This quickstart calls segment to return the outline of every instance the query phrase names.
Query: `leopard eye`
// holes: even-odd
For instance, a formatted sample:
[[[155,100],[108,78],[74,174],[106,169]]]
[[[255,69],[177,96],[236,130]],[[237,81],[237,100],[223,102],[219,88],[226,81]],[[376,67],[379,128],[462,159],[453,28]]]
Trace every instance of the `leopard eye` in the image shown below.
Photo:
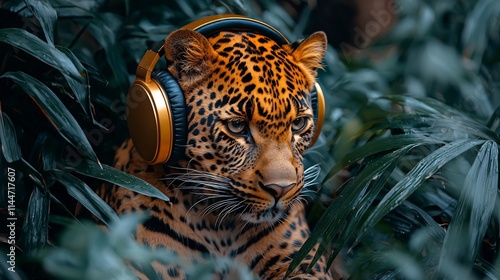
[[[226,123],[227,130],[228,129],[232,134],[237,135],[241,135],[246,133],[247,127],[246,122],[242,120],[231,120]]]
[[[292,131],[293,133],[297,133],[303,131],[306,126],[307,122],[307,118],[303,117],[299,117],[292,122],[292,127],[291,125]]]

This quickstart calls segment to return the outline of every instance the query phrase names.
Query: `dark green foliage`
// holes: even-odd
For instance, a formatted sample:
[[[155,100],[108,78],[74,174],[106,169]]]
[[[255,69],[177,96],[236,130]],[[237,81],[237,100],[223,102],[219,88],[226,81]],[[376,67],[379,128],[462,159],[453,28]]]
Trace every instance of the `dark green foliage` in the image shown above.
[[[396,25],[385,37],[373,41],[371,48],[364,48],[353,43],[340,45],[340,53],[353,55],[344,59],[348,68],[341,68],[333,61],[331,66],[341,77],[332,86],[333,99],[343,110],[342,114],[332,113],[332,135],[327,146],[336,163],[323,180],[323,192],[329,196],[336,191],[338,197],[329,204],[309,240],[298,255],[297,261],[316,243],[320,242],[320,252],[327,252],[331,259],[347,247],[348,252],[342,254],[356,279],[378,278],[443,279],[496,279],[500,276],[498,244],[500,217],[500,205],[498,183],[498,109],[500,43],[495,34],[499,32],[500,3],[496,1],[398,1],[398,9],[391,15],[398,18]]]
[[[319,164],[324,168],[318,196],[308,210],[309,223],[315,226],[311,237],[294,259],[297,264],[316,244],[331,262],[340,253],[353,279],[384,278],[435,279],[449,278],[500,279],[500,199],[498,185],[498,149],[500,128],[500,2],[496,0],[443,1],[401,0],[385,14],[396,19],[396,23],[384,37],[370,34],[369,24],[385,27],[383,22],[375,20],[355,29],[336,32],[358,36],[347,42],[331,39],[339,49],[330,48],[325,59],[325,70],[318,75],[327,99],[327,114],[322,136],[306,156],[307,165]],[[176,257],[166,252],[162,255],[137,245],[128,237],[142,217],[132,217],[122,220],[91,190],[106,181],[168,200],[160,192],[143,181],[109,167],[115,149],[128,134],[124,120],[126,94],[137,64],[145,50],[154,46],[173,30],[199,17],[220,13],[240,13],[261,19],[276,27],[292,40],[302,37],[305,30],[331,29],[331,26],[310,26],[326,21],[312,20],[308,16],[317,14],[305,1],[298,3],[297,15],[285,9],[281,1],[142,1],[13,0],[2,2],[0,9],[0,128],[2,185],[10,167],[15,170],[16,195],[15,208],[18,261],[18,275],[8,271],[3,250],[0,256],[0,278],[13,279],[36,278],[43,273],[61,279],[107,279],[114,276],[124,280],[131,275],[126,263],[131,261],[153,280],[155,276],[149,264],[152,259],[176,263]],[[88,222],[74,217],[77,202],[112,228],[107,234]],[[235,265],[227,260],[215,260],[189,269],[193,277],[211,272],[215,265]],[[7,192],[0,193],[0,216],[9,217]],[[249,273],[245,268],[237,267],[243,279]],[[7,229],[1,228],[2,237],[8,238]]]

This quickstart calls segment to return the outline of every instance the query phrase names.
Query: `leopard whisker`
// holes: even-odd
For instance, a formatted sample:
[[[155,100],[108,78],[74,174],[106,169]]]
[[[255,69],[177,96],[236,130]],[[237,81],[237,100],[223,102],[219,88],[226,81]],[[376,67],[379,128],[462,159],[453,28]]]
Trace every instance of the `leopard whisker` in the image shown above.
[[[318,163],[308,168],[304,171],[304,186],[303,188],[305,189],[312,185],[314,185],[319,176],[321,171],[321,168]]]
[[[191,206],[187,211],[188,214],[191,210],[193,208],[200,203],[207,200],[212,199],[212,197],[206,197],[197,201],[192,205]]]
[[[169,187],[176,182],[181,182],[180,185],[188,184],[192,184],[203,185],[209,186],[215,189],[222,189],[227,190],[230,179],[219,175],[208,172],[198,170],[189,168],[176,167],[175,169],[184,172],[174,172],[170,173],[166,176],[159,180],[171,180]]]
[[[300,196],[299,196],[295,198],[294,198],[293,202],[291,204],[291,208],[293,207],[295,209],[300,205],[304,206],[309,202],[306,199]]]
[[[195,186],[191,185],[186,185],[188,186],[183,186],[179,188],[184,190],[203,191],[207,191],[203,193],[199,193],[202,195],[211,195],[224,194],[228,194],[228,191],[226,190],[217,189],[209,188],[203,185],[199,185]]]
[[[240,229],[235,239],[237,240],[241,235],[245,229],[250,223],[250,221],[246,221]],[[241,215],[246,212],[247,207],[248,209],[248,204],[243,210],[241,214],[240,213],[240,217],[241,219]]]
[[[197,170],[196,169],[186,168],[177,167],[174,169],[180,170],[185,172],[172,173],[171,172],[167,178],[171,176],[176,176],[173,178],[177,178],[179,176],[188,176],[192,177],[197,176],[201,176],[205,178],[209,178],[215,180],[215,181],[228,182],[229,180],[228,178],[209,172]]]
[[[316,196],[316,192],[311,190],[307,190],[302,192],[301,191],[300,197],[305,198],[309,198],[313,200]]]
[[[237,198],[233,197],[233,198],[226,199],[218,201],[211,205],[205,208],[202,212],[203,217],[215,211],[216,210],[226,206],[226,205],[230,205],[234,202],[237,201]]]
[[[202,196],[203,198],[197,201],[189,208],[187,212],[189,212],[192,208],[201,203],[208,200],[223,198],[230,198],[233,196],[229,195],[214,194],[200,193],[194,193],[194,194]],[[204,212],[206,210],[205,208]]]
[[[219,228],[222,223],[222,222],[227,215],[237,210],[242,208],[244,206],[240,205],[244,202],[242,201],[241,201],[236,204],[231,206],[232,205],[228,205],[229,207],[224,208],[218,216],[216,222],[217,225],[217,221],[222,213],[224,213],[224,214],[221,218],[219,222]],[[227,210],[225,209],[228,208]]]
[[[211,187],[218,189],[229,189],[228,184],[224,184],[216,182],[209,181],[203,180],[197,180],[189,179],[183,180],[185,179],[180,179],[178,180],[183,182],[178,186],[181,186],[187,184],[203,185]]]
[[[320,168],[319,164],[315,164],[304,171],[304,184],[302,190],[300,194],[296,199],[300,199],[300,203],[308,204],[308,198],[312,200],[314,200],[316,192],[316,191],[310,189],[310,187],[316,184],[321,171],[321,166]]]

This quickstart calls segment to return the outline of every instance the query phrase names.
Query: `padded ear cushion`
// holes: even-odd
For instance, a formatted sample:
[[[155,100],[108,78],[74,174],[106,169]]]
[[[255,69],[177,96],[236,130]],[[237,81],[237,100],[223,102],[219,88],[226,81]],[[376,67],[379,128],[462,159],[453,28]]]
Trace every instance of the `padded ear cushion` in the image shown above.
[[[175,78],[166,70],[156,70],[152,72],[151,77],[158,82],[167,96],[169,102],[173,128],[173,142],[172,153],[167,162],[172,162],[180,158],[184,154],[187,138],[187,122],[185,98],[179,85]]]
[[[315,144],[321,132],[324,120],[325,110],[325,103],[323,94],[320,84],[316,83],[311,92],[311,104],[313,111],[315,125],[315,129],[312,141],[311,146]]]
[[[313,111],[314,119],[315,123],[318,117],[318,94],[316,88],[317,87],[313,87],[312,91],[311,92],[311,103]]]

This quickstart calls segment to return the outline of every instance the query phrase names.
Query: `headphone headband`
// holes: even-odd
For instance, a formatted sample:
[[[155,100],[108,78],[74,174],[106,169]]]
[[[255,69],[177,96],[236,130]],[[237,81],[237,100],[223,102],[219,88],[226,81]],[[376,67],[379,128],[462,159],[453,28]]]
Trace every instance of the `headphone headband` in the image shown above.
[[[223,15],[218,15],[208,16],[194,21],[180,28],[181,29],[189,29],[198,32],[206,37],[209,37],[220,31],[235,31],[242,32],[247,31],[259,34],[267,37],[278,43],[280,45],[288,44],[289,42],[287,38],[275,28],[268,24],[258,20],[243,16],[234,14],[227,14]],[[164,56],[164,44],[162,43],[160,48],[156,51],[150,50],[146,51],[138,66],[136,73],[137,77],[147,82],[150,78],[154,68],[161,56]]]
[[[181,29],[190,29],[198,32],[206,37],[209,37],[220,31],[233,31],[244,32],[246,31],[256,33],[268,37],[279,44],[282,45],[289,43],[288,39],[276,29],[270,25],[261,21],[239,15],[231,14],[224,15],[214,15],[199,19],[182,27]]]

